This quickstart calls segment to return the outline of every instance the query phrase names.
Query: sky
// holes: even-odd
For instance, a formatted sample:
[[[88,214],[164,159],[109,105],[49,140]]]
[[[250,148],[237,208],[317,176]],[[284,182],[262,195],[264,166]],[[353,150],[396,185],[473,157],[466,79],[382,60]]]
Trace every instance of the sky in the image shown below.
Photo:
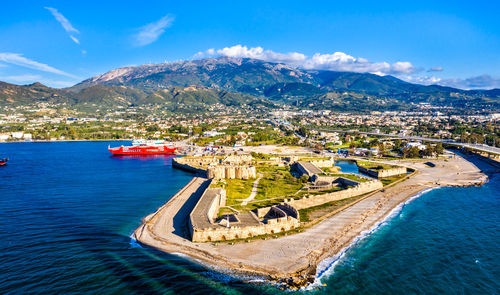
[[[466,89],[483,89],[500,88],[500,1],[292,1],[145,1],[58,1],[18,0],[2,2],[0,13],[0,81],[22,85],[37,82],[56,88],[68,87],[86,79],[120,67],[222,56],[257,58],[268,61],[285,63],[298,68],[375,73],[379,75],[392,75],[409,82],[424,84],[436,84]]]

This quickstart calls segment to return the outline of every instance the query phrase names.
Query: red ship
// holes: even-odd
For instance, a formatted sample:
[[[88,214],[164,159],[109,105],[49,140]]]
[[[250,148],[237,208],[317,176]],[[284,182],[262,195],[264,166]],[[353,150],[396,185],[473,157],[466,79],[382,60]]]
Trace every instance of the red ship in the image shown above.
[[[0,166],[6,165],[6,164],[8,160],[8,158],[2,158],[4,159],[0,159]]]
[[[173,154],[180,148],[169,145],[159,142],[152,142],[140,140],[135,140],[132,142],[132,146],[124,146],[112,148],[108,147],[108,150],[114,155],[150,155],[169,154]]]

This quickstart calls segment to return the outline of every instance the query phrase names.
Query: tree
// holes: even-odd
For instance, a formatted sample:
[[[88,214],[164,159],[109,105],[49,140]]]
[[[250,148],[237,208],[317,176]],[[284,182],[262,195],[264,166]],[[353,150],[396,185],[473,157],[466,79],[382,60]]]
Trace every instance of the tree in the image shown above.
[[[426,149],[422,151],[422,155],[428,157],[432,157],[434,153],[434,149],[433,146],[428,143],[427,145],[426,143]]]
[[[442,143],[437,143],[435,147],[435,151],[438,155],[443,154],[444,150]]]
[[[302,127],[299,128],[297,132],[300,136],[304,137],[308,137],[309,133],[309,130],[306,128],[302,126]]]

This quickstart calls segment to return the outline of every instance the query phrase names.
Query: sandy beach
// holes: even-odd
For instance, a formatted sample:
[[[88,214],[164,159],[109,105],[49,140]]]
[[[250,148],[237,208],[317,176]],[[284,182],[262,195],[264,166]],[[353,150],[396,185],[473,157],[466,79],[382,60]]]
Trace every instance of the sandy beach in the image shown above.
[[[137,240],[142,243],[170,253],[182,253],[209,266],[226,270],[261,275],[274,280],[286,279],[290,282],[301,281],[313,281],[318,265],[322,260],[336,255],[364,231],[368,230],[386,217],[394,208],[425,189],[443,186],[464,186],[479,185],[487,181],[487,176],[481,170],[493,169],[487,164],[474,158],[474,164],[460,156],[450,159],[431,160],[435,167],[431,167],[422,162],[400,161],[394,163],[416,169],[418,171],[405,181],[371,194],[357,203],[322,221],[306,229],[302,232],[274,239],[258,240],[233,244],[227,243],[192,243],[187,237],[187,217],[196,203],[206,182],[204,178],[194,178],[184,189],[186,193],[178,193],[154,213],[144,218],[143,223],[134,233]]]

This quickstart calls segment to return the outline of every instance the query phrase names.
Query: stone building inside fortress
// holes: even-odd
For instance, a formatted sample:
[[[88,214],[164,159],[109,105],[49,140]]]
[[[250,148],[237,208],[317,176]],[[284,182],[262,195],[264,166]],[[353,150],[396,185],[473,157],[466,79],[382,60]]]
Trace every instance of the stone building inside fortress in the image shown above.
[[[214,157],[195,157],[177,158],[173,160],[173,164],[175,167],[194,172],[203,173],[208,179],[249,179],[256,178],[256,168],[253,164],[251,155],[244,154],[242,155],[229,155],[222,159]]]

